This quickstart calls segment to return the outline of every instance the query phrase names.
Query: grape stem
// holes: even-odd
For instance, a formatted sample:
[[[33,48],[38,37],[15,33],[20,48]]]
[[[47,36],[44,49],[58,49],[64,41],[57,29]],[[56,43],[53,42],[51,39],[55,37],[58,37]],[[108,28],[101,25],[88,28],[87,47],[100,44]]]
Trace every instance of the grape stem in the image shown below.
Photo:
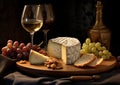
[[[38,44],[39,48],[43,43],[43,40],[42,42]]]

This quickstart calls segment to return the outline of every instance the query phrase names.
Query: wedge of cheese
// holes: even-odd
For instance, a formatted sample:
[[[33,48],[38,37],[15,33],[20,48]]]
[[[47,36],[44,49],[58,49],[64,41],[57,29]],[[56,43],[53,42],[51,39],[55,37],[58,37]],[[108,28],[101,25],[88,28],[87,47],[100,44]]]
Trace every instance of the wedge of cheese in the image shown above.
[[[78,67],[83,67],[87,65],[87,64],[91,62],[95,59],[96,59],[96,56],[93,54],[88,54],[90,53],[82,55],[78,60],[77,58],[77,61],[73,64]]]
[[[64,63],[67,64],[73,64],[80,56],[81,43],[80,42],[78,39],[71,37],[56,37],[58,38],[54,38],[49,40],[47,49],[48,51],[48,55],[51,56],[58,58],[61,58]]]
[[[44,64],[44,63],[49,57],[39,53],[39,52],[32,50],[30,51],[29,60],[30,64],[38,65],[43,64]]]

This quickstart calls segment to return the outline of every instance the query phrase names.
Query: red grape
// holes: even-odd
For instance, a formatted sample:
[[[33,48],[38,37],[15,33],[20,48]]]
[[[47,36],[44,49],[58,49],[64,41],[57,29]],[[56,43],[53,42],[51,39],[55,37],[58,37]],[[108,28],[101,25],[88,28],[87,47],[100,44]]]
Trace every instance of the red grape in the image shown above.
[[[12,43],[7,43],[7,47],[10,48],[12,48]]]
[[[13,41],[12,40],[8,40],[7,43],[12,43],[13,45]]]
[[[119,69],[120,67],[120,62],[117,62],[115,67]]]
[[[32,43],[28,43],[26,46],[31,49],[32,47]]]
[[[23,55],[21,54],[23,53],[18,53],[17,55],[17,59],[20,60],[21,60]]]
[[[29,53],[27,52],[23,52],[23,55],[26,57],[30,56],[29,55]]]
[[[14,52],[16,52],[17,48],[16,46],[12,46]]]
[[[9,47],[6,46],[1,49],[2,52],[7,52],[7,48]]]
[[[2,50],[2,55],[9,57],[13,59],[22,60],[20,59],[28,60],[30,51],[32,49],[39,52],[41,49],[38,45],[34,44],[36,45],[32,45],[31,43],[27,43],[25,46],[25,43],[21,42],[23,43],[19,43],[18,41],[14,41],[14,43],[12,40],[8,40],[6,46],[2,47],[1,52]],[[43,51],[42,53],[44,53]]]
[[[117,58],[117,61],[120,61],[120,56],[117,56],[116,60]]]
[[[19,46],[19,42],[17,41],[16,41],[12,44],[17,47]]]
[[[38,52],[42,49],[38,46],[36,51]]]
[[[20,48],[19,48],[17,48],[16,51],[18,54],[23,52],[22,51]]]
[[[20,43],[19,48],[23,49],[22,48],[26,45],[24,43]]]
[[[23,52],[27,52],[28,51],[28,47],[26,46],[25,45],[22,49]]]
[[[37,51],[38,46],[37,45],[33,45],[32,48],[33,50]]]
[[[10,55],[12,53],[12,49],[8,48],[7,49],[7,55]]]
[[[2,54],[2,55],[7,56],[7,52],[3,51]]]

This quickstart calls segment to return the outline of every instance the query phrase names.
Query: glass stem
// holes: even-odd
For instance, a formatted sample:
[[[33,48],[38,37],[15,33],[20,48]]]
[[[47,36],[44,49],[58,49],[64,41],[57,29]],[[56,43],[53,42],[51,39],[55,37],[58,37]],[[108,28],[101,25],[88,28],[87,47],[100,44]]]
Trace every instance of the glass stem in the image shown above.
[[[44,34],[44,48],[47,52],[47,34],[49,30],[50,29],[45,30],[47,29],[43,30]]]
[[[33,40],[34,36],[34,32],[32,33],[30,33],[31,39],[32,46],[34,44]]]

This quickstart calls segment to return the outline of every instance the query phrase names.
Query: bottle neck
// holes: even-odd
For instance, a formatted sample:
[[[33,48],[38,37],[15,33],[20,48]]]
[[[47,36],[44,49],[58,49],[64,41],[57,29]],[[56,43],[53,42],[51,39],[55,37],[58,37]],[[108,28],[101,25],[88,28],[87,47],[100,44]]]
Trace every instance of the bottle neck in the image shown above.
[[[96,7],[96,21],[94,26],[97,27],[99,27],[101,30],[101,26],[104,26],[102,19],[102,6],[100,1],[98,1]]]

